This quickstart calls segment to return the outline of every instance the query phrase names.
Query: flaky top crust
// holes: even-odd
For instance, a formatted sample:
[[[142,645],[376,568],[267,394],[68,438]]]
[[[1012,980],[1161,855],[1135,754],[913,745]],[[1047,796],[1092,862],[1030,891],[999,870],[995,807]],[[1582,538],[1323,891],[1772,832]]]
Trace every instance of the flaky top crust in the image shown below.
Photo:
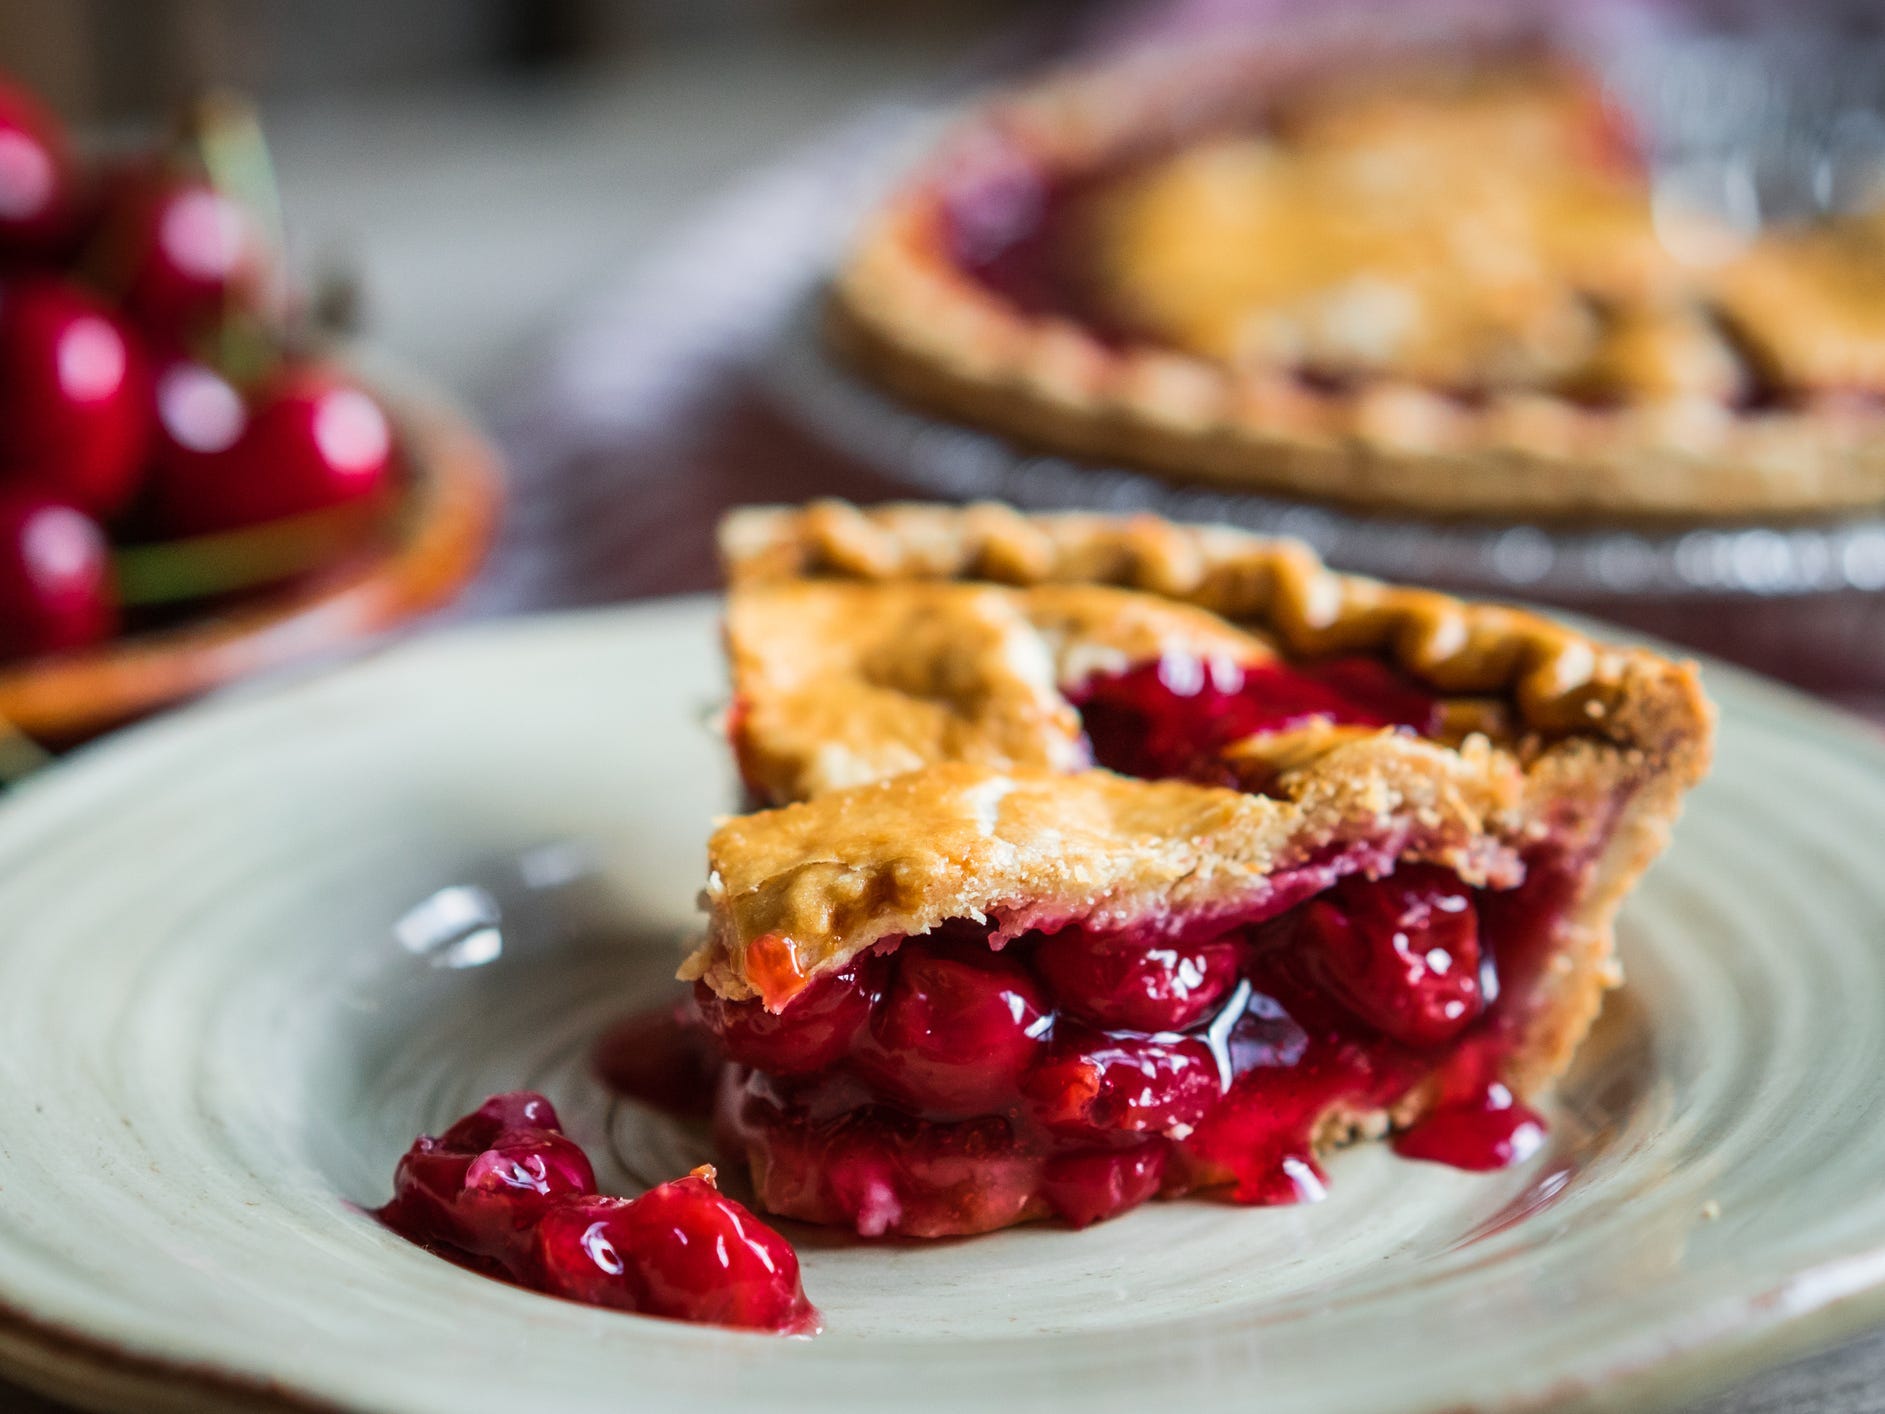
[[[1093,585],[999,586],[953,582],[869,583],[799,580],[739,587],[729,598],[726,636],[739,709],[734,738],[748,786],[775,803],[801,799],[945,761],[1068,770],[1089,766],[1079,715],[1063,694],[1092,675],[1174,655],[1246,666],[1275,658],[1275,650],[1263,639],[1199,609],[1140,593]]]
[[[1187,526],[1148,516],[1116,517],[1084,513],[1026,514],[992,502],[960,508],[900,503],[863,509],[841,502],[819,502],[802,508],[754,507],[734,511],[721,522],[720,549],[737,608],[747,590],[814,578],[885,585],[961,581],[1028,587],[1107,586],[1135,591],[1141,602],[1208,611],[1252,655],[1272,645],[1295,657],[1376,653],[1439,695],[1501,698],[1509,703],[1521,728],[1546,739],[1589,735],[1660,758],[1683,758],[1687,776],[1705,769],[1713,717],[1694,667],[1644,650],[1611,646],[1538,614],[1330,571],[1306,545],[1218,526]],[[1130,624],[1123,595],[1088,600],[1086,623]],[[1146,612],[1139,622],[1157,621],[1147,633],[1205,634],[1211,630],[1195,614],[1180,621]],[[844,623],[832,623],[819,631],[846,635]]]

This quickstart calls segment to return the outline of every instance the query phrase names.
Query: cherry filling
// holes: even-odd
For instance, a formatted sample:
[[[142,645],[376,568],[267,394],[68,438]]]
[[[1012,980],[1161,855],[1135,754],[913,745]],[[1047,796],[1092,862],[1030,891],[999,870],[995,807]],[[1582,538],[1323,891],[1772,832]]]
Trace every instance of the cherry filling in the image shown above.
[[[1116,177],[1110,170],[1087,176],[1049,175],[1022,153],[1009,152],[947,186],[939,193],[938,228],[949,259],[962,271],[1027,314],[1067,316],[1107,344],[1125,344],[1135,335],[1107,307],[1085,257],[1088,199]]]
[[[1304,664],[1268,663],[1244,667],[1229,661],[1170,658],[1091,678],[1069,696],[1079,711],[1096,763],[1125,774],[1147,778],[1180,778],[1215,783],[1235,783],[1220,754],[1234,742],[1259,733],[1289,730],[1315,721],[1369,727],[1406,727],[1421,735],[1434,735],[1439,727],[1439,702],[1375,658],[1349,657]]]
[[[698,985],[694,1028],[670,1009],[631,1020],[604,1045],[599,1068],[616,1088],[670,1108],[702,1108],[700,1089],[677,1099],[673,1076],[703,1077],[702,1042],[714,1042],[725,1061],[711,1108],[721,1143],[749,1162],[762,1207],[874,1236],[964,1235],[1046,1216],[1085,1226],[1158,1196],[1221,1188],[1243,1203],[1300,1202],[1324,1191],[1316,1153],[1355,1126],[1416,1097],[1425,1116],[1396,1139],[1401,1154],[1482,1170],[1525,1159],[1542,1141],[1542,1125],[1501,1079],[1529,1015],[1528,1000],[1587,861],[1539,849],[1525,860],[1524,883],[1500,892],[1472,889],[1446,869],[1411,863],[1385,875],[1378,851],[1326,852],[1272,877],[1263,902],[1240,915],[1112,930],[1077,920],[990,946],[996,924],[954,920],[923,936],[887,939],[843,969],[804,985],[777,938],[754,940],[747,971],[764,1000],[732,1002]],[[1239,784],[1224,754],[1236,741],[1316,723],[1440,733],[1440,701],[1374,657],[1248,665],[1176,656],[1089,678],[1071,693],[1097,764],[1133,776]]]
[[[1325,1182],[1314,1153],[1348,1119],[1391,1108],[1424,1083],[1437,1086],[1438,1102],[1400,1141],[1401,1153],[1470,1168],[1498,1167],[1532,1153],[1543,1129],[1499,1080],[1574,874],[1541,854],[1519,887],[1497,894],[1468,887],[1448,870],[1412,863],[1376,880],[1325,862],[1278,880],[1266,907],[1166,936],[1071,925],[989,947],[989,926],[956,921],[928,934],[894,941],[815,981],[777,1012],[696,989],[701,1020],[728,1057],[714,1110],[721,1142],[750,1160],[762,1207],[874,1236],[965,1235],[1045,1216],[1084,1226],[1159,1196],[1219,1187],[1246,1204],[1317,1198]]]
[[[1425,1118],[1397,1138],[1399,1153],[1480,1170],[1522,1160],[1542,1142],[1542,1127],[1500,1079],[1528,1015],[1527,1000],[1585,862],[1536,850],[1517,889],[1472,890],[1446,869],[1414,864],[1373,879],[1384,859],[1361,850],[1318,857],[1273,876],[1263,904],[1239,916],[1121,931],[1074,921],[990,947],[992,925],[955,920],[923,936],[891,940],[804,987],[776,966],[777,939],[754,940],[747,971],[766,1001],[733,1002],[697,986],[694,1029],[670,1009],[631,1020],[603,1046],[598,1067],[615,1088],[671,1109],[703,1109],[703,1044],[715,1044],[726,1063],[711,1107],[722,1144],[750,1162],[762,1206],[877,1237],[970,1234],[1041,1216],[1085,1226],[1159,1195],[1222,1188],[1243,1203],[1284,1203],[1320,1196],[1324,1180],[1314,1154],[1349,1127],[1423,1090]],[[1240,739],[1321,723],[1439,734],[1441,702],[1376,658],[1250,664],[1175,656],[1088,679],[1071,692],[1097,765],[1135,776],[1240,785],[1223,754]],[[677,1096],[674,1075],[696,1088]]]
[[[376,1214],[396,1233],[462,1265],[551,1295],[642,1314],[790,1334],[812,1334],[819,1322],[800,1285],[797,1256],[785,1239],[717,1189],[710,1165],[631,1200],[598,1195],[592,1166],[581,1148],[563,1134],[553,1107],[542,1096],[520,1092],[494,1096],[437,1137],[420,1136],[397,1165],[394,1198]]]

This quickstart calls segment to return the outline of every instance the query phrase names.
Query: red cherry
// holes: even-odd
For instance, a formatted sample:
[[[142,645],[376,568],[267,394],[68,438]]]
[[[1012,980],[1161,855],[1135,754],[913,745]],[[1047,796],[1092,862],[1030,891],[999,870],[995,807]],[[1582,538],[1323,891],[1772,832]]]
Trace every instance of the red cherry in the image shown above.
[[[1094,933],[1075,925],[1045,937],[1034,954],[1034,965],[1065,1009],[1100,1028],[1151,1032],[1184,1030],[1200,1021],[1226,994],[1237,978],[1238,952],[1234,939],[1227,937],[1198,942],[1149,942],[1132,934]]]
[[[392,433],[384,413],[369,395],[320,367],[294,366],[270,385],[244,410],[231,387],[200,365],[180,361],[163,370],[156,397],[160,430],[152,496],[157,518],[171,534],[190,535],[229,530],[354,502],[383,491],[392,473]]]
[[[216,371],[186,358],[175,358],[160,365],[153,383],[155,415],[155,449],[153,455],[160,473],[193,457],[209,457],[230,450],[248,428],[248,408],[240,392]],[[155,489],[163,491],[163,481],[158,481]]]
[[[654,1315],[797,1334],[815,1332],[818,1320],[800,1285],[797,1257],[786,1240],[716,1189],[711,1166],[632,1201],[596,1196],[594,1171],[582,1150],[560,1132],[556,1113],[540,1094],[517,1092],[490,1097],[479,1109],[457,1121],[438,1139],[420,1136],[397,1165],[394,1197],[377,1215],[396,1232],[476,1269],[567,1298]]]
[[[839,972],[817,978],[800,991],[779,1013],[769,1012],[759,1000],[728,1001],[702,983],[696,983],[695,999],[701,1017],[733,1061],[775,1075],[807,1075],[831,1066],[847,1054],[882,994],[878,959],[863,958]]]
[[[1437,1046],[1452,1040],[1484,1010],[1477,912],[1471,891],[1451,872],[1432,866],[1407,866],[1380,880],[1351,879],[1305,906],[1303,926],[1312,951],[1304,958],[1320,985],[1361,1019],[1392,1038],[1417,1047]]]
[[[146,177],[128,179],[119,198],[120,210],[107,219],[119,222],[129,273],[125,305],[139,325],[166,339],[185,337],[235,309],[253,307],[259,300],[267,272],[266,241],[253,214],[245,205],[198,178]]]
[[[500,1135],[493,1145],[470,1160],[450,1212],[457,1235],[449,1240],[464,1251],[501,1261],[515,1276],[527,1274],[533,1228],[560,1199],[593,1193],[596,1185],[592,1167],[582,1149],[564,1135],[538,1130],[511,1130]]]
[[[387,1222],[409,1237],[498,1261],[515,1274],[529,1258],[531,1230],[553,1203],[570,1196],[594,1192],[594,1172],[583,1150],[560,1133],[555,1111],[543,1097],[526,1091],[490,1097],[480,1109],[460,1119],[436,1139],[421,1135],[402,1158],[396,1170],[393,1201],[382,1211]]]
[[[290,368],[257,402],[241,449],[250,473],[243,483],[253,498],[251,512],[233,524],[313,511],[348,503],[381,491],[389,479],[392,459],[392,431],[383,410],[370,395],[331,372],[315,367]]]
[[[643,1298],[638,1272],[631,1271],[628,1258],[616,1244],[612,1221],[628,1209],[634,1200],[599,1196],[569,1200],[547,1211],[535,1229],[531,1262],[536,1284],[546,1292],[572,1300],[629,1311],[640,1311]]]
[[[134,491],[150,444],[150,420],[143,353],[120,320],[100,301],[72,284],[49,277],[27,277],[0,286],[0,479],[29,483],[105,516],[125,506]]]
[[[18,490],[0,493],[0,659],[30,656],[83,646],[109,637],[116,625],[116,603],[105,536],[95,522],[75,507]]]
[[[921,1111],[960,1115],[988,1114],[1014,1104],[1019,1079],[1040,1049],[1051,1019],[1038,983],[1016,959],[990,950],[984,944],[910,940],[896,954],[893,980],[870,1025],[874,1045],[862,1057],[874,1079],[893,1097]]]
[[[406,1237],[424,1243],[458,1245],[466,1235],[462,1233],[454,1211],[473,1153],[447,1145],[433,1136],[419,1136],[401,1157],[394,1173],[394,1197],[379,1213],[383,1220]]]
[[[1158,1192],[1165,1166],[1166,1149],[1155,1142],[1131,1149],[1065,1154],[1048,1161],[1042,1177],[1042,1193],[1061,1218],[1076,1228],[1109,1218],[1141,1204]]]
[[[488,1147],[505,1131],[532,1129],[561,1134],[562,1126],[553,1106],[545,1097],[534,1092],[520,1091],[501,1093],[488,1097],[478,1109],[459,1119],[440,1136],[439,1143],[458,1150],[476,1152]]]
[[[801,1287],[797,1257],[788,1243],[741,1205],[719,1193],[709,1167],[631,1200],[592,1199],[563,1204],[548,1212],[536,1230],[536,1254],[544,1289],[570,1298],[670,1318],[781,1332],[808,1331],[817,1321]]]
[[[584,1193],[594,1191],[595,1179],[586,1154],[567,1137],[549,1131],[515,1130],[502,1133],[491,1147],[479,1153],[468,1166],[464,1180],[465,1193],[512,1199],[542,1198],[559,1193]]]
[[[10,83],[0,82],[0,250],[35,255],[58,253],[71,239],[77,219],[76,169],[65,133],[56,118],[30,94]]]
[[[1199,1040],[1105,1035],[1065,1026],[1050,1056],[1027,1078],[1026,1089],[1042,1122],[1053,1126],[1167,1135],[1184,1139],[1219,1098],[1224,1081],[1209,1045]]]
[[[627,1239],[645,1284],[648,1313],[779,1331],[803,1326],[813,1317],[800,1285],[797,1256],[788,1243],[741,1205],[717,1192],[711,1167],[656,1188],[633,1203],[617,1224]]]

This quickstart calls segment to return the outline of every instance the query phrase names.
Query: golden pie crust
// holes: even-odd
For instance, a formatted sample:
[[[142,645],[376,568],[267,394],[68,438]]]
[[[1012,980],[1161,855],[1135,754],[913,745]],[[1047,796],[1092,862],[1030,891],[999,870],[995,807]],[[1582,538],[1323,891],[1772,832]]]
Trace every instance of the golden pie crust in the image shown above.
[[[1726,267],[1718,281],[1722,314],[1769,377],[1832,394],[1862,394],[1885,387],[1885,225],[1885,209],[1779,234],[1754,246]]]
[[[808,981],[881,942],[962,918],[994,922],[996,939],[1075,918],[1117,927],[1247,908],[1278,874],[1339,852],[1371,871],[1404,859],[1443,863],[1474,883],[1511,884],[1539,842],[1590,864],[1508,1077],[1524,1091],[1559,1073],[1616,981],[1611,922],[1625,893],[1664,845],[1684,793],[1707,770],[1713,718],[1693,665],[1603,643],[1533,614],[1330,572],[1304,547],[1223,528],[1081,514],[1027,516],[997,505],[856,507],[825,502],[805,508],[739,510],[722,523],[722,548],[731,586],[728,627],[741,758],[757,788],[795,803],[726,821],[710,842],[709,933],[681,972],[726,996],[782,1006]],[[1251,738],[1225,753],[1247,791],[1084,769],[1076,715],[1061,690],[1063,664],[1085,658],[1106,668],[1175,654],[1235,654],[1242,659],[1378,653],[1425,688],[1474,707],[1444,741],[1398,731],[1315,725]]]
[[[1248,665],[1276,656],[1267,643],[1200,610],[1111,587],[1046,585],[1023,587],[927,582],[879,584],[796,581],[742,586],[729,597],[727,635],[739,712],[734,735],[745,779],[762,798],[781,804],[945,761],[1072,771],[1087,766],[1080,719],[1064,692],[1095,670],[1156,659],[1166,652]]]
[[[1514,64],[1483,70],[1419,70],[1386,89],[1341,84],[1284,107],[1265,131],[1206,138],[1119,175],[1091,202],[1082,225],[1095,301],[1128,328],[1221,365],[1252,369],[1293,367],[1328,376],[1398,377],[1455,391],[1559,386],[1589,364],[1604,340],[1598,305],[1632,307],[1675,276],[1674,261],[1658,238],[1640,171],[1601,142],[1610,127],[1590,83],[1566,69]]]
[[[1877,219],[1839,235],[1775,233],[1722,267],[1680,264],[1659,241],[1645,175],[1605,152],[1581,163],[1556,156],[1591,104],[1592,83],[1558,66],[1493,58],[1491,81],[1455,80],[1461,95],[1406,94],[1409,62],[1357,59],[1332,75],[1328,58],[1263,52],[1169,54],[1059,77],[980,107],[870,219],[835,282],[826,321],[833,346],[865,376],[918,405],[1032,445],[1177,476],[1381,509],[1488,518],[1691,520],[1805,514],[1877,504],[1885,487],[1885,300],[1877,296]],[[947,237],[950,196],[979,173],[1078,174],[1146,166],[1117,228],[1102,285],[1157,337],[1105,337],[1071,316],[1025,310],[960,265]],[[1426,197],[1427,217],[1400,227],[1320,153],[1368,144],[1375,167],[1410,126],[1441,169],[1473,170],[1472,131],[1502,133],[1504,181],[1461,181],[1458,210]],[[1337,240],[1341,211],[1374,213],[1361,235]],[[1226,292],[1260,298],[1261,318],[1232,313]],[[1328,384],[1298,376],[1333,358],[1344,376]],[[1321,226],[1300,214],[1309,199],[1333,202]],[[1363,98],[1370,73],[1386,78],[1388,97]]]

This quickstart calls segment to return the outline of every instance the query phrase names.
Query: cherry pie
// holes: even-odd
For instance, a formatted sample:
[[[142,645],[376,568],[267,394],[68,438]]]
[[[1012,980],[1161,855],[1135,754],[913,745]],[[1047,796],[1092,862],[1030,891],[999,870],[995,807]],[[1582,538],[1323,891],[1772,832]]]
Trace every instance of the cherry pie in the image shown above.
[[[1718,223],[1656,205],[1637,139],[1588,73],[1541,54],[1368,56],[1358,49],[1341,61],[1270,51],[1164,55],[1053,80],[979,110],[869,223],[835,285],[830,331],[859,372],[932,409],[1042,446],[1162,472],[1362,505],[1484,517],[1709,517],[1812,512],[1885,500],[1885,298],[1880,298],[1881,220],[1876,214],[1770,233],[1746,246]]]
[[[1288,1201],[1320,1192],[1319,1157],[1344,1140],[1396,1130],[1404,1153],[1491,1168],[1535,1148],[1541,1129],[1523,1102],[1563,1069],[1617,977],[1610,923],[1708,761],[1712,716],[1692,666],[1601,644],[1531,614],[1333,574],[1302,547],[1227,530],[1081,515],[1027,517],[998,506],[850,508],[739,511],[722,529],[730,579],[731,737],[751,794],[775,807],[728,820],[710,842],[709,934],[685,965],[705,1027],[724,1053],[715,1121],[770,1211],[877,1235],[945,1236],[1050,1216],[1085,1225],[1156,1195],[1225,1188],[1243,1202]]]

